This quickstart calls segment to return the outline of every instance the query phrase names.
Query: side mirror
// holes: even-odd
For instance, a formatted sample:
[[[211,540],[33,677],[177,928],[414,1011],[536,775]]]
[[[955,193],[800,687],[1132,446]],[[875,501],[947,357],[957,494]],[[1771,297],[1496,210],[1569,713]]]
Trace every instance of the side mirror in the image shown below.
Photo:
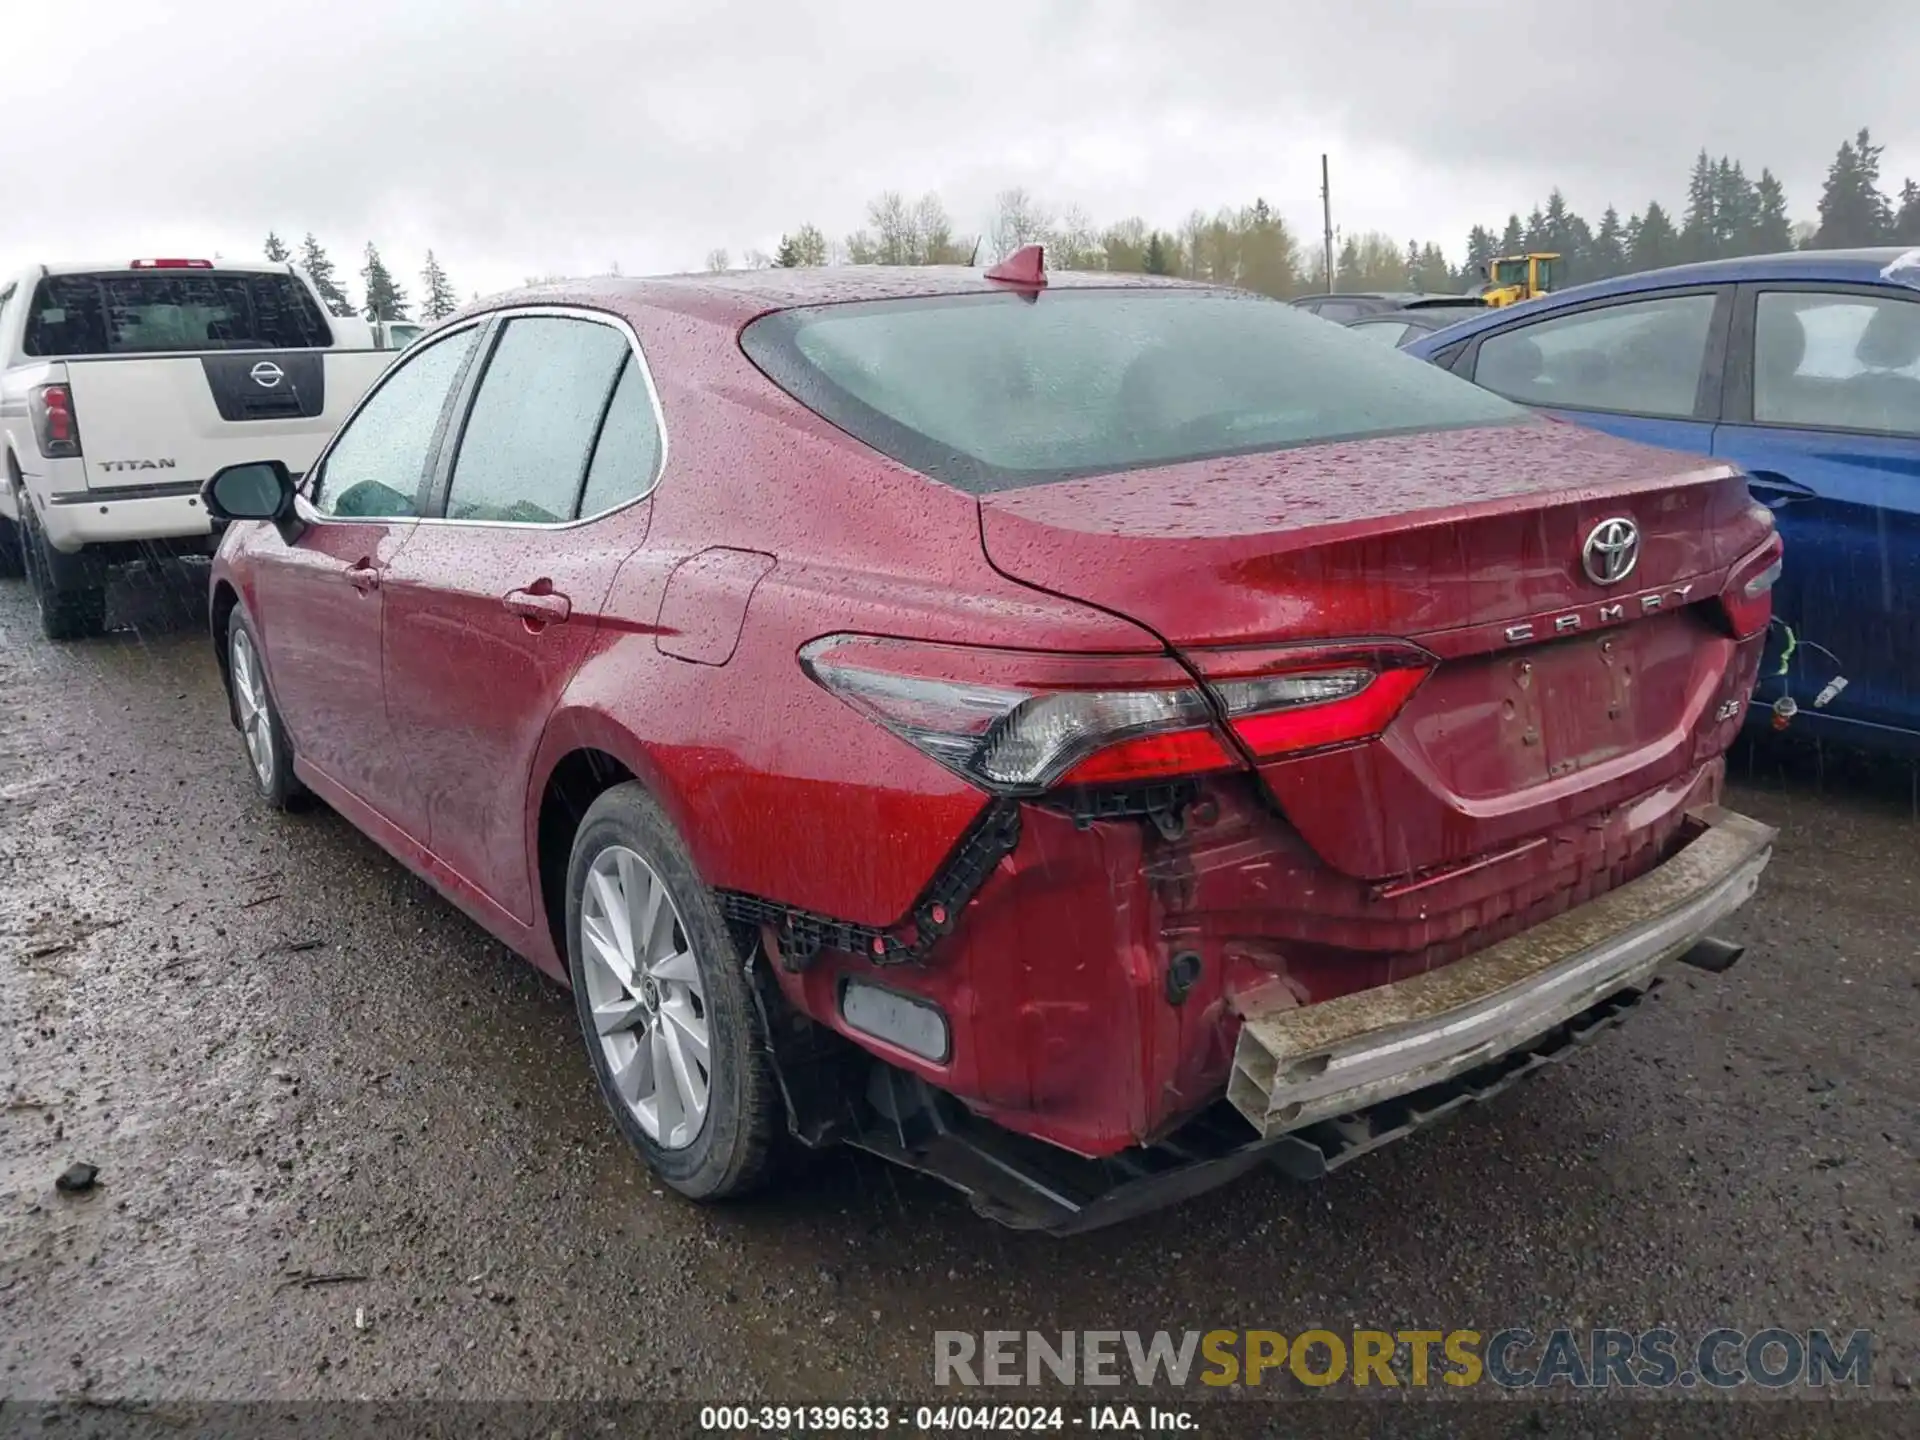
[[[278,460],[230,465],[216,472],[202,487],[202,504],[208,514],[217,524],[238,520],[263,520],[272,522],[289,544],[305,529],[296,516],[294,504],[295,482],[286,465]]]

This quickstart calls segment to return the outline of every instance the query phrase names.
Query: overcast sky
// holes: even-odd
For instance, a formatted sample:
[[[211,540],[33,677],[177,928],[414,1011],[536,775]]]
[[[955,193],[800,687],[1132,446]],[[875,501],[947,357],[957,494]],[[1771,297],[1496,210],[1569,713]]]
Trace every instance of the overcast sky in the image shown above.
[[[263,234],[316,232],[345,272],[370,238],[416,294],[421,253],[431,244],[463,294],[506,288],[533,274],[696,269],[712,247],[773,249],[782,230],[810,220],[837,237],[862,224],[865,202],[884,188],[941,193],[963,234],[983,227],[996,191],[1021,184],[1055,208],[1077,203],[1102,223],[1134,213],[1171,228],[1190,211],[1265,198],[1305,236],[1319,235],[1318,155],[1331,152],[1336,225],[1439,241],[1457,260],[1470,225],[1531,207],[1557,182],[1580,213],[1640,209],[1651,196],[1678,210],[1688,166],[1701,145],[1781,175],[1796,219],[1812,218],[1824,169],[1840,141],[1865,123],[1886,146],[1885,187],[1920,169],[1920,4],[1913,0],[1705,0],[1536,5],[1469,1],[1001,0],[922,7],[907,0],[687,0],[336,0],[326,5],[137,0],[20,1],[0,27],[0,90],[8,116],[0,152],[0,262],[165,254],[257,255]]]

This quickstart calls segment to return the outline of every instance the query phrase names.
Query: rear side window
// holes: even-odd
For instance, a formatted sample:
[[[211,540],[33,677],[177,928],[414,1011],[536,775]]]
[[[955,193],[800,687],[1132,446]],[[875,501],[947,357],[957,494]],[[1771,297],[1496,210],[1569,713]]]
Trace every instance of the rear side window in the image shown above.
[[[1754,367],[1753,416],[1758,423],[1911,435],[1920,433],[1920,303],[1898,298],[1880,299],[1856,294],[1765,292],[1757,297]]]
[[[646,494],[651,489],[662,458],[663,439],[645,375],[637,361],[629,357],[623,368],[596,445],[579,508],[581,517],[599,514]]]
[[[1693,294],[1624,303],[1548,318],[1487,337],[1480,345],[1474,377],[1479,384],[1522,403],[1547,407],[1566,407],[1672,418],[1693,417],[1717,298],[1711,294]]]
[[[556,524],[574,518],[595,438],[630,348],[621,330],[591,320],[529,315],[508,321],[493,351],[467,420],[450,481],[445,513],[449,520]]]
[[[23,349],[30,356],[51,358],[181,351],[327,348],[332,342],[330,327],[306,287],[291,274],[241,273],[195,270],[58,275],[41,278],[28,305]]]
[[[1512,422],[1525,412],[1438,369],[1281,303],[1219,291],[1090,289],[897,300],[776,312],[743,331],[744,350],[774,381],[814,411],[893,459],[973,494],[1061,479],[1337,440]]]
[[[1394,320],[1357,322],[1349,328],[1365,338],[1387,345],[1398,345],[1405,340],[1411,327],[1402,321]]]

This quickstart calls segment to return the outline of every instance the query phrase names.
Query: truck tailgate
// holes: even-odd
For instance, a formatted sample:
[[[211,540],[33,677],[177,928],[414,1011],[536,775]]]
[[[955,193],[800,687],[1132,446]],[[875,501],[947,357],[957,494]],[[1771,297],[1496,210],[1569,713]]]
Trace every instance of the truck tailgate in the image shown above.
[[[119,489],[165,485],[196,485],[227,464],[278,458],[297,474],[304,471],[355,403],[394,357],[391,352],[306,350],[286,352],[255,351],[68,359],[65,369],[81,434],[88,489]]]

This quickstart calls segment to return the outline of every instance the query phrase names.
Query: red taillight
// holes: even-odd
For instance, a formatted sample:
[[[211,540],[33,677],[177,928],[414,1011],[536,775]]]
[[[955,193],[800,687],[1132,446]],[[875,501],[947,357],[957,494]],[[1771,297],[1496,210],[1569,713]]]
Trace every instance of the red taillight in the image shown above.
[[[1213,728],[1213,709],[1188,672],[1168,656],[1057,655],[842,634],[814,641],[800,652],[801,665],[816,682],[926,755],[988,792],[1005,795],[1037,794],[1064,784],[1104,784],[1230,768],[1238,763]]]
[[[1781,538],[1776,532],[1734,567],[1719,598],[1721,610],[1731,634],[1737,639],[1746,639],[1767,629],[1772,617],[1772,590],[1782,572],[1784,546]]]
[[[81,455],[80,437],[69,387],[64,384],[50,384],[33,387],[28,393],[28,407],[40,453],[46,458],[69,458]]]
[[[1225,709],[1235,736],[1255,759],[1277,758],[1372,739],[1386,729],[1437,662],[1433,656],[1414,646],[1393,641],[1375,644],[1195,651],[1193,657]]]
[[[799,659],[811,678],[933,759],[992,794],[1035,794],[1064,785],[1115,784],[1238,768],[1238,748],[1259,760],[1370,739],[1389,724],[1435,662],[1428,653],[1400,643],[1196,651],[1189,656],[1206,680],[1203,687],[1183,665],[1165,656],[1075,656],[999,650],[838,634],[808,644]],[[1235,747],[1218,727],[1224,716],[1239,745]]]
[[[130,267],[137,270],[150,269],[213,269],[212,261],[201,259],[169,258],[133,260]]]

